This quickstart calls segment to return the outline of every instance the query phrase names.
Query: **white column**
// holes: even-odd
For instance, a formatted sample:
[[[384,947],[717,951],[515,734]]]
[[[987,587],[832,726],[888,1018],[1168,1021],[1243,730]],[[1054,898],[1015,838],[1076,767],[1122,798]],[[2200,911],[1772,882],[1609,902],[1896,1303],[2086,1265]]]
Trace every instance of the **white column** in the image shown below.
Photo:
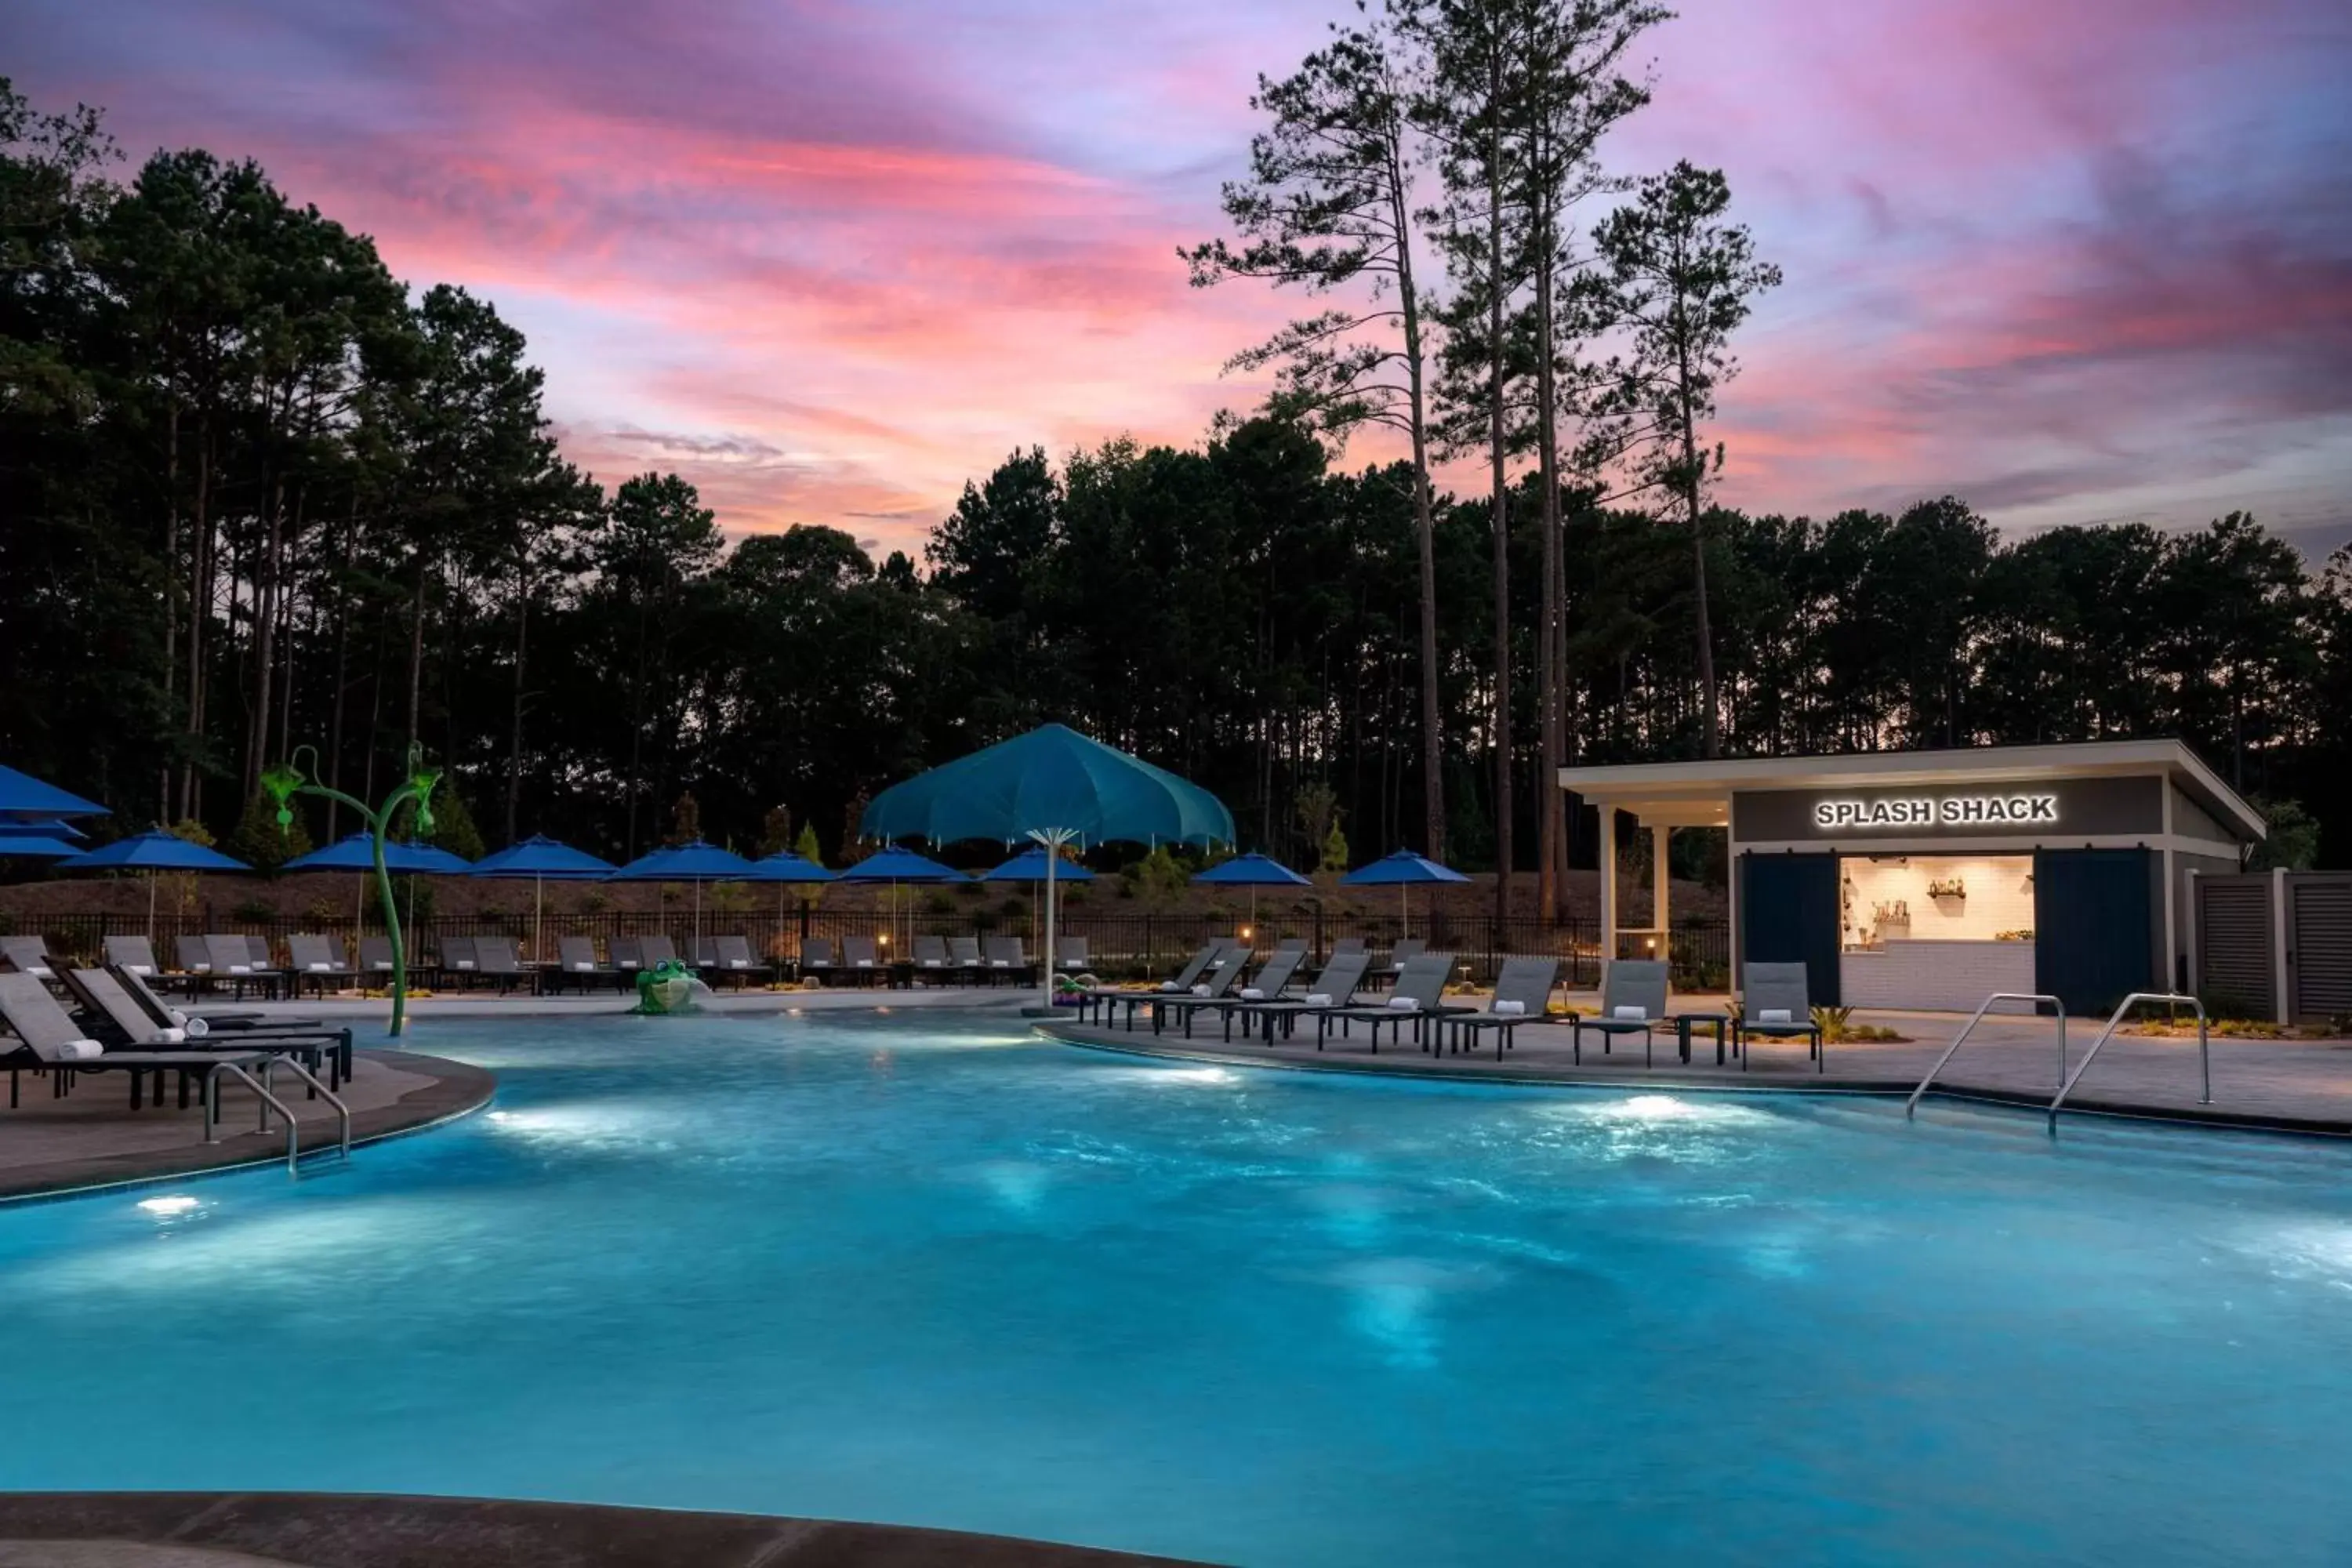
[[[1618,912],[1617,902],[1616,865],[1617,857],[1616,809],[1612,804],[1604,804],[1600,810],[1601,933],[1601,955],[1604,966],[1614,959],[1617,952]]]
[[[1650,826],[1653,859],[1653,924],[1658,932],[1656,958],[1669,959],[1669,843],[1671,827],[1662,823]]]

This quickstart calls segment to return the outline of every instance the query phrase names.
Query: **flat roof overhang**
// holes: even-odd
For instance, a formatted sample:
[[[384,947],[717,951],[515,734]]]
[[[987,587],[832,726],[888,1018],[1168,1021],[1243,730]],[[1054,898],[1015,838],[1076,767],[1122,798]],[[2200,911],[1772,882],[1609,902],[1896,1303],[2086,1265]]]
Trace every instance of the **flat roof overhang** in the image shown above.
[[[2173,740],[2106,742],[1839,755],[1727,759],[1562,768],[1558,784],[1598,807],[1615,807],[1658,826],[1728,827],[1731,795],[1740,792],[1964,784],[2106,776],[2164,775],[2222,825],[2252,842],[2263,838],[2267,828],[2258,814],[2182,742]]]

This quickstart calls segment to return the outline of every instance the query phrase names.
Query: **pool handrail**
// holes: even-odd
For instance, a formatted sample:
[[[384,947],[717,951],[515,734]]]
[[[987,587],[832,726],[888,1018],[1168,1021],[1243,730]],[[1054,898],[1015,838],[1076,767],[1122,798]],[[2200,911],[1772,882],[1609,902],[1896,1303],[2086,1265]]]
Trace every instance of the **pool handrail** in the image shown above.
[[[258,1080],[237,1063],[224,1060],[211,1065],[203,1076],[205,1142],[218,1142],[217,1076],[225,1071],[245,1084],[258,1099],[259,1131],[267,1132],[269,1111],[274,1109],[287,1126],[287,1163],[289,1175],[299,1175],[299,1130],[294,1112],[273,1092],[274,1084],[269,1081],[277,1066],[287,1066],[331,1104],[339,1119],[341,1157],[347,1163],[350,1159],[352,1120],[348,1106],[301,1064],[289,1058],[272,1058],[264,1063],[263,1078]]]
[[[2146,1001],[2193,1006],[2198,1017],[2201,1082],[2200,1105],[2212,1105],[2210,1063],[2210,1021],[2203,1004],[2196,997],[2181,994],[2134,992],[2124,998],[2088,1052],[2065,1080],[2047,1109],[2049,1131],[2054,1135],[2060,1109],[2097,1054],[2134,1006]]]
[[[1987,996],[1909,1096],[1906,1105],[1906,1121],[1915,1119],[1916,1106],[1964,1041],[1995,1004],[2005,1001],[2049,1004],[2057,1010],[2058,1079],[2063,1087],[2066,1081],[2066,1009],[2057,996],[2046,994],[1994,993]]]

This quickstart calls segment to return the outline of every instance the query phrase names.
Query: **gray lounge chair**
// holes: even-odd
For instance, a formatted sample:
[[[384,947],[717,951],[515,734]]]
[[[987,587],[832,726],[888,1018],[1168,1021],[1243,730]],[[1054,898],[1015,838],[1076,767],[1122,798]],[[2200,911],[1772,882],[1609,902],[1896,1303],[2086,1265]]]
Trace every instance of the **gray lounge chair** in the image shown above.
[[[530,978],[521,965],[515,938],[493,935],[476,937],[474,943],[478,973],[496,986],[501,995],[508,994]]]
[[[340,940],[322,933],[298,933],[289,936],[289,967],[294,990],[298,993],[304,984],[311,985],[321,997],[330,987],[339,990],[357,979],[356,971],[344,960]]]
[[[1581,1035],[1591,1029],[1602,1035],[1604,1055],[1608,1055],[1614,1037],[1640,1033],[1645,1041],[1645,1067],[1654,1065],[1655,1029],[1668,1020],[1669,968],[1665,960],[1620,960],[1609,962],[1605,972],[1601,1006],[1596,1017],[1571,1017],[1572,1059],[1580,1064]]]
[[[201,939],[210,959],[210,976],[215,983],[230,984],[234,998],[241,1000],[247,986],[252,986],[267,996],[278,991],[284,974],[273,966],[265,942],[258,952],[246,933],[207,933]]]
[[[14,1047],[4,1050],[10,1075],[12,1109],[18,1104],[17,1075],[28,1066],[50,1074],[53,1096],[63,1096],[76,1074],[114,1070],[131,1071],[134,1109],[139,1104],[144,1072],[175,1071],[193,1076],[206,1085],[208,1136],[215,1100],[210,1092],[210,1079],[225,1068],[262,1066],[273,1054],[264,1049],[206,1051],[180,1048],[108,1051],[88,1036],[49,993],[45,983],[37,977],[22,972],[0,973],[0,1016],[15,1037]]]
[[[213,965],[208,946],[204,936],[181,933],[173,938],[177,970],[193,976],[209,977]]]
[[[557,965],[548,978],[551,988],[558,989],[567,984],[585,993],[596,983],[609,981],[618,984],[619,977],[616,970],[599,962],[593,939],[584,935],[559,936]]]
[[[1331,956],[1335,957],[1346,954],[1367,952],[1365,938],[1360,936],[1338,937],[1331,949]]]
[[[1455,964],[1453,953],[1423,953],[1409,961],[1383,1005],[1317,1009],[1318,1051],[1325,1048],[1331,1025],[1337,1023],[1343,1039],[1349,1036],[1355,1022],[1369,1025],[1373,1054],[1377,1054],[1381,1026],[1389,1025],[1393,1038],[1401,1040],[1404,1025],[1412,1024],[1417,1039],[1427,1048],[1429,1022],[1444,1016],[1443,994]]]
[[[835,946],[829,938],[809,937],[801,945],[798,965],[800,977],[803,982],[814,980],[821,984],[829,985],[838,968]]]
[[[938,934],[918,934],[913,938],[911,954],[913,963],[919,974],[933,984],[943,982],[954,968],[949,956],[946,938]]]
[[[1187,993],[1147,994],[1153,1034],[1160,1034],[1169,1016],[1181,1018],[1186,1037],[1191,1037],[1192,1019],[1198,1012],[1220,1005],[1239,991],[1249,950],[1245,943],[1233,943],[1224,949],[1220,961],[1213,962],[1202,980],[1195,982]]]
[[[1287,1038],[1299,1017],[1352,1007],[1370,959],[1360,945],[1355,951],[1336,953],[1297,997],[1271,997],[1263,1001],[1241,1003],[1232,1012],[1248,1021],[1263,1019],[1265,1040],[1271,1046],[1277,1026]]]
[[[1157,995],[1184,993],[1199,981],[1223,952],[1223,943],[1213,942],[1199,948],[1173,977],[1160,984],[1154,991],[1140,991],[1119,987],[1097,987],[1083,994],[1082,1011],[1087,1021],[1108,1023],[1109,1009],[1123,1003],[1128,1007],[1124,1026],[1132,1028],[1134,1010]]]
[[[1561,961],[1555,957],[1512,957],[1504,961],[1489,1005],[1480,1011],[1448,1013],[1444,1023],[1453,1032],[1457,1047],[1466,1038],[1469,1047],[1475,1050],[1480,1030],[1493,1029],[1496,1036],[1496,1060],[1514,1045],[1515,1029],[1522,1024],[1545,1022],[1549,1001],[1558,979]]]
[[[1826,1041],[1820,1025],[1814,1020],[1809,996],[1809,972],[1805,963],[1748,963],[1744,965],[1741,1006],[1732,1025],[1734,1047],[1745,1072],[1748,1064],[1748,1040],[1750,1036],[1776,1038],[1805,1037],[1811,1057],[1817,1061],[1817,1072],[1826,1072]]]
[[[480,962],[476,950],[475,940],[472,936],[444,936],[439,939],[436,967],[439,980],[445,984],[453,983],[461,988],[471,989],[480,973]]]
[[[298,1058],[316,1074],[322,1067],[337,1085],[347,1076],[348,1031],[330,1031],[315,1026],[308,1030],[272,1031],[241,1030],[192,1037],[186,1024],[158,1020],[112,973],[104,970],[67,969],[59,976],[90,1024],[119,1037],[120,1043],[130,1049],[242,1053],[259,1052]],[[182,1076],[182,1105],[186,1105],[187,1077]]]
[[[1085,971],[1089,965],[1088,938],[1082,936],[1059,936],[1055,943],[1055,963],[1057,969],[1066,973],[1073,973]]]
[[[1307,955],[1304,945],[1295,948],[1279,948],[1257,975],[1247,978],[1246,983],[1223,998],[1213,1000],[1207,1009],[1220,1013],[1224,1041],[1230,1043],[1234,1017],[1240,1012],[1261,1004],[1281,1000]],[[1191,1018],[1187,1017],[1187,1033],[1189,1037]]]
[[[949,940],[949,956],[950,966],[957,970],[965,983],[976,984],[984,977],[986,966],[982,955],[981,941],[977,936],[958,936]]]
[[[1426,942],[1423,939],[1402,938],[1394,944],[1383,961],[1374,966],[1370,973],[1375,988],[1391,983],[1403,973],[1405,966],[1426,951]]]
[[[107,970],[154,1026],[194,1031],[200,1026],[206,1037],[218,1034],[289,1035],[323,1034],[341,1040],[341,1077],[350,1077],[350,1030],[331,1028],[319,1019],[274,1016],[254,1012],[190,1011],[173,1007],[146,978],[122,967],[110,965]]]
[[[121,967],[152,980],[161,976],[163,971],[153,952],[152,942],[143,935],[106,936],[101,943],[105,959],[109,967]]]
[[[851,976],[860,987],[887,980],[887,972],[879,955],[877,940],[873,936],[856,935],[843,937],[841,972]]]
[[[1003,983],[1031,984],[1035,983],[1035,967],[1027,958],[1024,942],[1017,935],[989,936],[984,942],[985,965],[992,984]]]
[[[643,952],[643,938],[635,935],[615,935],[608,943],[611,964],[620,975],[622,988],[625,989],[630,978],[635,972],[647,966]]]
[[[733,979],[738,989],[741,989],[756,977],[763,983],[771,972],[769,966],[754,957],[746,934],[721,935],[714,939],[715,959],[712,972]]]
[[[373,978],[388,984],[394,966],[393,952],[389,935],[363,935],[358,940],[359,967],[363,980]]]
[[[0,958],[5,958],[17,972],[45,980],[54,978],[58,965],[47,955],[44,938],[37,936],[0,936]]]
[[[638,952],[645,968],[651,969],[664,963],[677,963],[681,961],[671,938],[666,932],[641,936],[638,940]]]

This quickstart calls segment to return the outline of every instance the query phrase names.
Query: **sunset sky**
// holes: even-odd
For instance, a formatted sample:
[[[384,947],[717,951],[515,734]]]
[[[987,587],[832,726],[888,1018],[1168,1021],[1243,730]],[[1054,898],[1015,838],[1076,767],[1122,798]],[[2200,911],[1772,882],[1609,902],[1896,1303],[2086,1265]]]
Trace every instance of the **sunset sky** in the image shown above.
[[[1218,233],[1217,184],[1240,170],[1255,74],[1287,70],[1343,8],[1340,0],[905,0],[544,4],[503,0],[15,0],[0,23],[0,64],[42,107],[100,104],[130,158],[185,143],[260,160],[289,193],[376,238],[390,267],[413,285],[455,280],[488,296],[530,336],[568,453],[609,483],[652,467],[685,472],[733,531],[830,521],[887,547],[913,546],[962,486],[1018,446],[1061,452],[1118,434],[1191,444],[1218,407],[1248,408],[1261,390],[1218,367],[1295,306],[1251,284],[1190,289],[1175,248]],[[1724,167],[1760,248],[1788,277],[1741,340],[1747,373],[1726,397],[1729,500],[1793,513],[1958,493],[2010,529],[2134,517],[2182,527],[2242,506],[2319,555],[2352,534],[2352,6],[2323,0],[1691,0],[1652,40],[1658,99],[1609,150],[1626,174],[1688,159]]]

